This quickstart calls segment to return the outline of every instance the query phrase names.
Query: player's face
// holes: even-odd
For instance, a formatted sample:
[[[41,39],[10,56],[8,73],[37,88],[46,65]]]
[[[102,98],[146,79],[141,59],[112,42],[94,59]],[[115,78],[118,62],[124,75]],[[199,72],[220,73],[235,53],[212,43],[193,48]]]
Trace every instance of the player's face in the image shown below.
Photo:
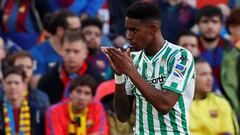
[[[198,56],[199,54],[198,42],[196,37],[192,36],[187,36],[188,35],[184,36],[181,36],[179,39],[178,44],[183,47],[187,49],[191,52],[194,57]]]
[[[211,91],[212,89],[213,78],[212,75],[212,70],[209,64],[205,62],[200,62],[202,63],[197,63],[196,66],[196,71],[197,75],[196,82],[196,93],[206,93]]]
[[[70,69],[77,69],[81,68],[81,67],[83,63],[87,57],[88,53],[86,45],[86,43],[80,40],[72,42],[65,41],[63,44],[62,53],[62,54],[65,66],[69,68]]]
[[[72,91],[70,95],[70,99],[72,103],[75,110],[81,111],[91,102],[92,98],[92,92],[90,87],[88,86],[79,86],[77,87]]]
[[[149,45],[152,40],[152,35],[148,26],[144,23],[137,19],[133,19],[126,17],[125,22],[126,33],[126,37],[130,44],[131,46],[132,44],[132,48],[134,51],[138,51],[141,50],[145,48]]]
[[[23,82],[23,78],[20,75],[16,74],[9,74],[3,81],[3,88],[6,95],[9,100],[14,101],[23,96],[23,92],[24,93],[26,88],[25,85],[26,87],[24,80]]]
[[[96,26],[88,26],[82,29],[82,33],[83,33],[87,41],[87,44],[88,48],[94,49],[98,49],[101,45],[101,29],[100,29]]]
[[[199,30],[202,35],[205,39],[213,40],[217,38],[219,36],[222,25],[222,23],[219,17],[218,16],[214,16],[209,18],[210,17],[205,17],[203,16],[200,20],[198,24]]]

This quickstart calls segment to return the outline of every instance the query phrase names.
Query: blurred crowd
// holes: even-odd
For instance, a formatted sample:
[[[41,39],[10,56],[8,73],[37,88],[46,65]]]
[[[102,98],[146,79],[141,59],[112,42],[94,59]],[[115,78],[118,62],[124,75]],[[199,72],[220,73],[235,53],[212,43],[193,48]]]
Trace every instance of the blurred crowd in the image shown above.
[[[126,9],[133,3],[141,0],[0,0],[0,127],[0,135],[7,135],[31,135],[127,135],[133,134],[134,116],[126,123],[119,122],[116,117],[113,105],[114,91],[115,87],[113,71],[106,56],[101,51],[100,47],[111,47],[122,48],[126,43],[124,23]],[[240,110],[240,0],[142,0],[148,2],[153,2],[159,6],[161,18],[161,29],[164,39],[188,49],[194,55],[197,75],[194,100],[190,112],[190,129],[193,135],[230,135],[239,134]]]

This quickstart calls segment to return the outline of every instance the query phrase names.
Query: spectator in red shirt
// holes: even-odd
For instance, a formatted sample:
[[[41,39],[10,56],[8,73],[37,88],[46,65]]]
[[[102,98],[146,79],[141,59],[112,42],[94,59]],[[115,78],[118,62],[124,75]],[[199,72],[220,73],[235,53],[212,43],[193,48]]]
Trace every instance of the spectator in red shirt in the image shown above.
[[[101,103],[97,99],[93,100],[93,98],[97,84],[92,77],[88,75],[84,75],[75,79],[71,81],[69,88],[70,93],[69,98],[61,102],[50,107],[47,112],[46,121],[46,135],[68,135],[72,134],[77,135],[103,135],[101,134],[108,135],[107,123],[106,119],[105,112]]]

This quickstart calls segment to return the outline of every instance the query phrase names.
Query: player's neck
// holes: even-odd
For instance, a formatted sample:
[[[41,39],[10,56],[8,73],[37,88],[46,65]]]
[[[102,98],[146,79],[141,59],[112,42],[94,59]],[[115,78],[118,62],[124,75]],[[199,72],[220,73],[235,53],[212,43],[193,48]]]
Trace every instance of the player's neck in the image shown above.
[[[161,36],[158,36],[149,44],[147,48],[144,49],[145,54],[149,56],[153,56],[157,53],[159,52],[159,51],[163,46],[165,42],[164,38],[160,35]]]

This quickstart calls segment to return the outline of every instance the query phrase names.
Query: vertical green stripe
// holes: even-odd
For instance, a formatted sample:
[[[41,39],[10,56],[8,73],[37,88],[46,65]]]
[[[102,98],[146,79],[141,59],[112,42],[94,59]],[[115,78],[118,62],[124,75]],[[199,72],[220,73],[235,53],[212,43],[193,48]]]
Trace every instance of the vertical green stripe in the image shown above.
[[[154,56],[153,61],[155,61],[162,52],[168,47],[169,49],[168,45],[168,42],[166,41],[164,42],[167,42],[165,46],[163,46],[165,47],[161,49],[160,52],[159,52]]]
[[[141,61],[142,57],[143,51],[139,54],[138,58],[135,63],[135,67],[139,67],[140,59]]]
[[[139,102],[139,131],[140,135],[144,135],[143,121],[143,110],[142,112],[143,106],[142,99],[140,98],[138,98]]]
[[[148,123],[149,135],[155,135],[154,126],[153,116],[152,111],[153,109],[150,103],[147,103],[147,112],[148,116],[147,114]]]
[[[144,112],[143,107],[143,100],[142,102],[143,99],[139,97],[138,100],[139,98],[139,121],[140,119],[139,124],[139,129],[140,135],[144,135],[144,129],[143,124],[144,126],[143,119],[143,110]],[[143,61],[142,64],[142,76],[146,81],[147,78],[145,74],[147,67],[147,63]]]
[[[180,131],[179,131],[176,121],[175,110],[176,109],[172,108],[169,113],[170,121],[170,123],[173,129],[174,133],[174,135],[180,135]]]
[[[174,62],[176,61],[171,59],[176,57],[172,57],[175,56],[179,51],[180,50],[176,50],[170,54],[168,58],[168,65],[170,65],[169,62]]]
[[[167,131],[166,124],[165,125],[163,114],[162,116],[159,112],[158,114],[158,116],[160,123],[160,125],[161,135],[167,135]]]
[[[154,123],[153,116],[153,112],[152,114],[153,108],[153,106],[149,103],[147,103],[147,115],[148,123],[149,135],[155,135]],[[152,63],[153,67],[153,71],[154,70],[152,75],[151,78],[155,78],[156,66],[157,61],[156,63],[156,61]]]
[[[137,54],[132,54],[130,55],[132,59],[134,59],[136,55]]]
[[[146,61],[145,63],[143,59],[142,66],[142,76],[144,80],[147,80],[147,77],[145,73],[146,73],[147,68],[147,64]]]
[[[173,59],[169,64],[169,72],[168,70],[169,76],[172,71],[174,67],[175,59],[177,58],[173,58]]]
[[[161,60],[166,60],[172,49],[169,47],[168,46],[165,52],[161,58]],[[162,71],[161,73],[163,73]]]
[[[183,91],[184,92],[188,81],[190,76],[191,72],[194,72],[193,69],[194,62],[192,60],[190,67],[186,76],[186,79],[184,80],[184,84],[182,89]],[[191,77],[190,80],[192,77],[191,75]]]
[[[184,96],[180,95],[178,100],[179,106],[181,113],[182,126],[184,131],[186,135],[188,135],[188,130],[187,132],[188,127],[187,129],[187,123],[185,110],[185,106],[184,102],[183,97]]]
[[[163,135],[167,135],[167,131],[166,124],[165,124],[163,115],[161,115],[158,111],[158,117],[160,125],[161,134]],[[164,67],[160,66],[159,75],[163,73],[164,73]]]

